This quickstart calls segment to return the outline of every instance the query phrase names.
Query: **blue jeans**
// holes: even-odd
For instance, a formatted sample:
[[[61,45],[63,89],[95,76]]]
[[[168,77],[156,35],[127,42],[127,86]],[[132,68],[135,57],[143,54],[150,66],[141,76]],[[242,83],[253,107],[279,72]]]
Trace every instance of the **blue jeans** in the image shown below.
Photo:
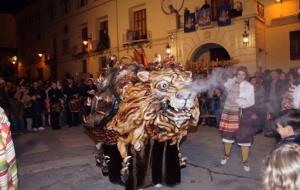
[[[12,115],[11,117],[12,121],[12,124],[16,132],[24,132],[25,130],[25,122],[23,117],[21,116],[16,116]]]

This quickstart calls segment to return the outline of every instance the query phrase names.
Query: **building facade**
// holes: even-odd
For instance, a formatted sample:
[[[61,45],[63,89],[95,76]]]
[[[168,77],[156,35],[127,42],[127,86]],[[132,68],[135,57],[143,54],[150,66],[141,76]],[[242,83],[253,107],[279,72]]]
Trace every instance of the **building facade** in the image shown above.
[[[6,79],[13,79],[12,77],[16,74],[17,70],[17,59],[16,54],[17,56],[16,41],[16,24],[15,19],[12,15],[4,13],[0,13],[0,25],[3,26],[1,30],[0,41],[0,77],[4,77]]]
[[[299,49],[299,33],[300,29],[299,16],[299,0],[282,0],[278,2],[271,0],[210,0],[207,7],[204,0],[178,0],[174,1],[162,0],[57,0],[43,1],[39,0],[17,13],[16,17],[17,29],[17,43],[20,60],[18,67],[20,77],[49,78],[61,78],[68,74],[75,77],[79,77],[85,73],[97,74],[104,71],[109,63],[109,56],[114,55],[120,58],[125,55],[132,55],[137,47],[143,47],[149,62],[157,54],[164,56],[173,56],[181,64],[193,71],[197,72],[209,67],[227,63],[237,63],[247,66],[252,73],[259,69],[289,68],[300,66]],[[206,12],[211,15],[208,23]],[[231,9],[225,9],[227,4],[231,5]],[[168,55],[166,53],[166,47],[170,48]]]

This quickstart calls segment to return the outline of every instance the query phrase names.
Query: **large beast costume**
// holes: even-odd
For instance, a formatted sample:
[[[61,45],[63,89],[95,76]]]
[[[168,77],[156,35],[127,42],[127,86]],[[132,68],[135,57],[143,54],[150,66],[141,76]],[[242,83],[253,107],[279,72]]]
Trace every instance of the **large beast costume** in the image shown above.
[[[189,90],[192,79],[191,73],[182,70],[176,67],[164,68],[158,71],[141,71],[136,74],[139,80],[135,85],[128,87],[122,96],[122,100],[116,113],[112,119],[103,129],[101,146],[98,146],[99,150],[97,157],[97,161],[104,174],[108,175],[112,182],[124,184],[126,188],[132,190],[158,184],[174,185],[180,182],[180,166],[184,164],[185,160],[179,152],[179,146],[183,137],[186,136],[189,128],[197,125],[199,115],[198,102],[195,100],[196,94]]]
[[[15,190],[19,189],[18,185],[17,168],[16,163],[16,159],[14,145],[12,140],[10,128],[10,124],[6,115],[3,109],[0,106],[0,173],[1,171],[0,180],[0,189],[11,190]]]

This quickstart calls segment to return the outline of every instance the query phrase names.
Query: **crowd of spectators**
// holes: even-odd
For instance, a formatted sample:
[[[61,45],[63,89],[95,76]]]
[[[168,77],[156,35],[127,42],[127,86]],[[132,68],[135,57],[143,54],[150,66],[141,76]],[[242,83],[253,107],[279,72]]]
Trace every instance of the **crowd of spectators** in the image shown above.
[[[61,81],[44,81],[40,80],[30,81],[22,80],[15,82],[10,81],[0,78],[0,105],[5,111],[11,123],[11,129],[13,133],[37,132],[43,130],[47,127],[52,127],[53,130],[59,129],[64,125],[68,125],[69,127],[81,125],[82,121],[82,115],[87,111],[84,106],[91,90],[97,90],[93,82],[94,80],[91,74],[86,80],[75,81],[71,76]],[[70,107],[70,102],[75,99],[78,103],[78,111],[73,112]]]

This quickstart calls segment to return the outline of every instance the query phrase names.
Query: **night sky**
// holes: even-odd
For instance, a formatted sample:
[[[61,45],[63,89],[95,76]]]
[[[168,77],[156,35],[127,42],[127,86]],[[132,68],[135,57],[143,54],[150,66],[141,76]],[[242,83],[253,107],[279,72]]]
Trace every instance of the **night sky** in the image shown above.
[[[14,13],[19,10],[26,6],[35,0],[1,0],[0,7],[0,13]]]

